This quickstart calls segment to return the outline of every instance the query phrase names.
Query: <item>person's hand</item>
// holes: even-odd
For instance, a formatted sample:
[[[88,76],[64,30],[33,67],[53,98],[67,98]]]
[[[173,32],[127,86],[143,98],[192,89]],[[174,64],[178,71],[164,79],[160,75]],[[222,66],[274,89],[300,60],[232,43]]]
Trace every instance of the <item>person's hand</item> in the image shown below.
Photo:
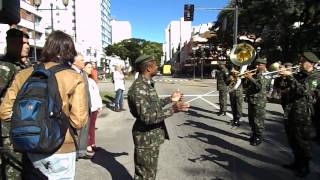
[[[252,73],[248,72],[245,72],[244,75],[244,77],[248,79],[252,79]]]
[[[282,71],[281,72],[280,70],[279,75],[283,76],[287,77],[285,76],[290,76],[292,73],[292,71],[286,70]]]
[[[180,101],[182,99],[183,93],[178,89],[172,93],[171,97],[171,101],[174,102]]]
[[[188,111],[188,110],[190,106],[191,105],[187,102],[177,101],[179,102],[174,103],[173,106],[172,106],[175,112],[184,111]]]

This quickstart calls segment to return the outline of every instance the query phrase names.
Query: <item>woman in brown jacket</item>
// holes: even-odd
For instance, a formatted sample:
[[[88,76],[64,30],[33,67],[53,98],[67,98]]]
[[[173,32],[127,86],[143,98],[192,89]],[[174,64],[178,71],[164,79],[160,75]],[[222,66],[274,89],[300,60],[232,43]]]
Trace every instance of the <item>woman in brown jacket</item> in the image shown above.
[[[88,107],[87,98],[84,80],[80,74],[71,69],[66,69],[55,74],[57,81],[60,94],[62,101],[62,109],[67,116],[69,116],[71,126],[77,129],[82,127],[86,122],[88,115]],[[75,165],[76,155],[74,142],[69,131],[67,131],[64,143],[56,153],[51,155],[39,154],[34,154],[28,153],[28,156],[34,166],[50,179],[74,179],[75,173]],[[58,64],[72,64],[76,53],[75,47],[72,38],[68,35],[61,31],[53,31],[48,37],[42,52],[42,58],[39,60],[48,68]],[[15,77],[11,85],[8,89],[0,108],[0,119],[7,120],[11,118],[13,104],[20,88],[33,71],[32,66],[19,72]]]

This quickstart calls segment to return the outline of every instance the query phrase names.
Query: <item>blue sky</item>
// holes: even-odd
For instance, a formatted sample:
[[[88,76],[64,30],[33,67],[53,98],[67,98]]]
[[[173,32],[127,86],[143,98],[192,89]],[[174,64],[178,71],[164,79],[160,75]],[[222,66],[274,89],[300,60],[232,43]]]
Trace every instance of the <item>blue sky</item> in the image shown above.
[[[132,27],[132,37],[145,39],[150,41],[163,42],[164,40],[164,30],[167,26],[172,20],[179,20],[180,17],[183,17],[184,4],[194,4],[196,8],[221,8],[225,6],[229,0],[188,0],[190,1],[182,0],[111,0],[111,15],[118,20],[126,20],[130,22]],[[194,16],[194,20],[191,25],[198,25],[204,23],[215,21],[218,13],[218,11],[199,10],[195,9]]]

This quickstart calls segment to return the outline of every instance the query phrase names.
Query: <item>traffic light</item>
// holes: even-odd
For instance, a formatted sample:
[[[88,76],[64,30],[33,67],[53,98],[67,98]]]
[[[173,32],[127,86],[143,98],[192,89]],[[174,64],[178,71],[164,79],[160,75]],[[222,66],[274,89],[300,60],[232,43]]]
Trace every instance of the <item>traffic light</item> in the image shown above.
[[[185,4],[184,7],[184,21],[193,21],[194,11],[194,4]]]

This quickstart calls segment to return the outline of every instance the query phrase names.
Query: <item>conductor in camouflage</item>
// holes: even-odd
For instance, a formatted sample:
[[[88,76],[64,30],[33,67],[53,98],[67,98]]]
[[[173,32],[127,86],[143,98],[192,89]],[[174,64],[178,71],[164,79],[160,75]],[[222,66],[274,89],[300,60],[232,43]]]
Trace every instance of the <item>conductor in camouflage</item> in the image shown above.
[[[131,114],[136,118],[132,131],[134,146],[134,157],[135,169],[134,180],[154,180],[156,177],[158,158],[160,146],[164,141],[164,140],[169,138],[164,119],[179,111],[186,111],[189,105],[181,101],[180,102],[182,94],[179,90],[175,91],[172,96],[164,99],[159,99],[152,78],[157,72],[157,65],[155,59],[149,55],[141,55],[135,62],[139,72],[139,76],[133,83],[128,92],[128,103]],[[172,102],[174,103],[166,109],[164,106]]]

